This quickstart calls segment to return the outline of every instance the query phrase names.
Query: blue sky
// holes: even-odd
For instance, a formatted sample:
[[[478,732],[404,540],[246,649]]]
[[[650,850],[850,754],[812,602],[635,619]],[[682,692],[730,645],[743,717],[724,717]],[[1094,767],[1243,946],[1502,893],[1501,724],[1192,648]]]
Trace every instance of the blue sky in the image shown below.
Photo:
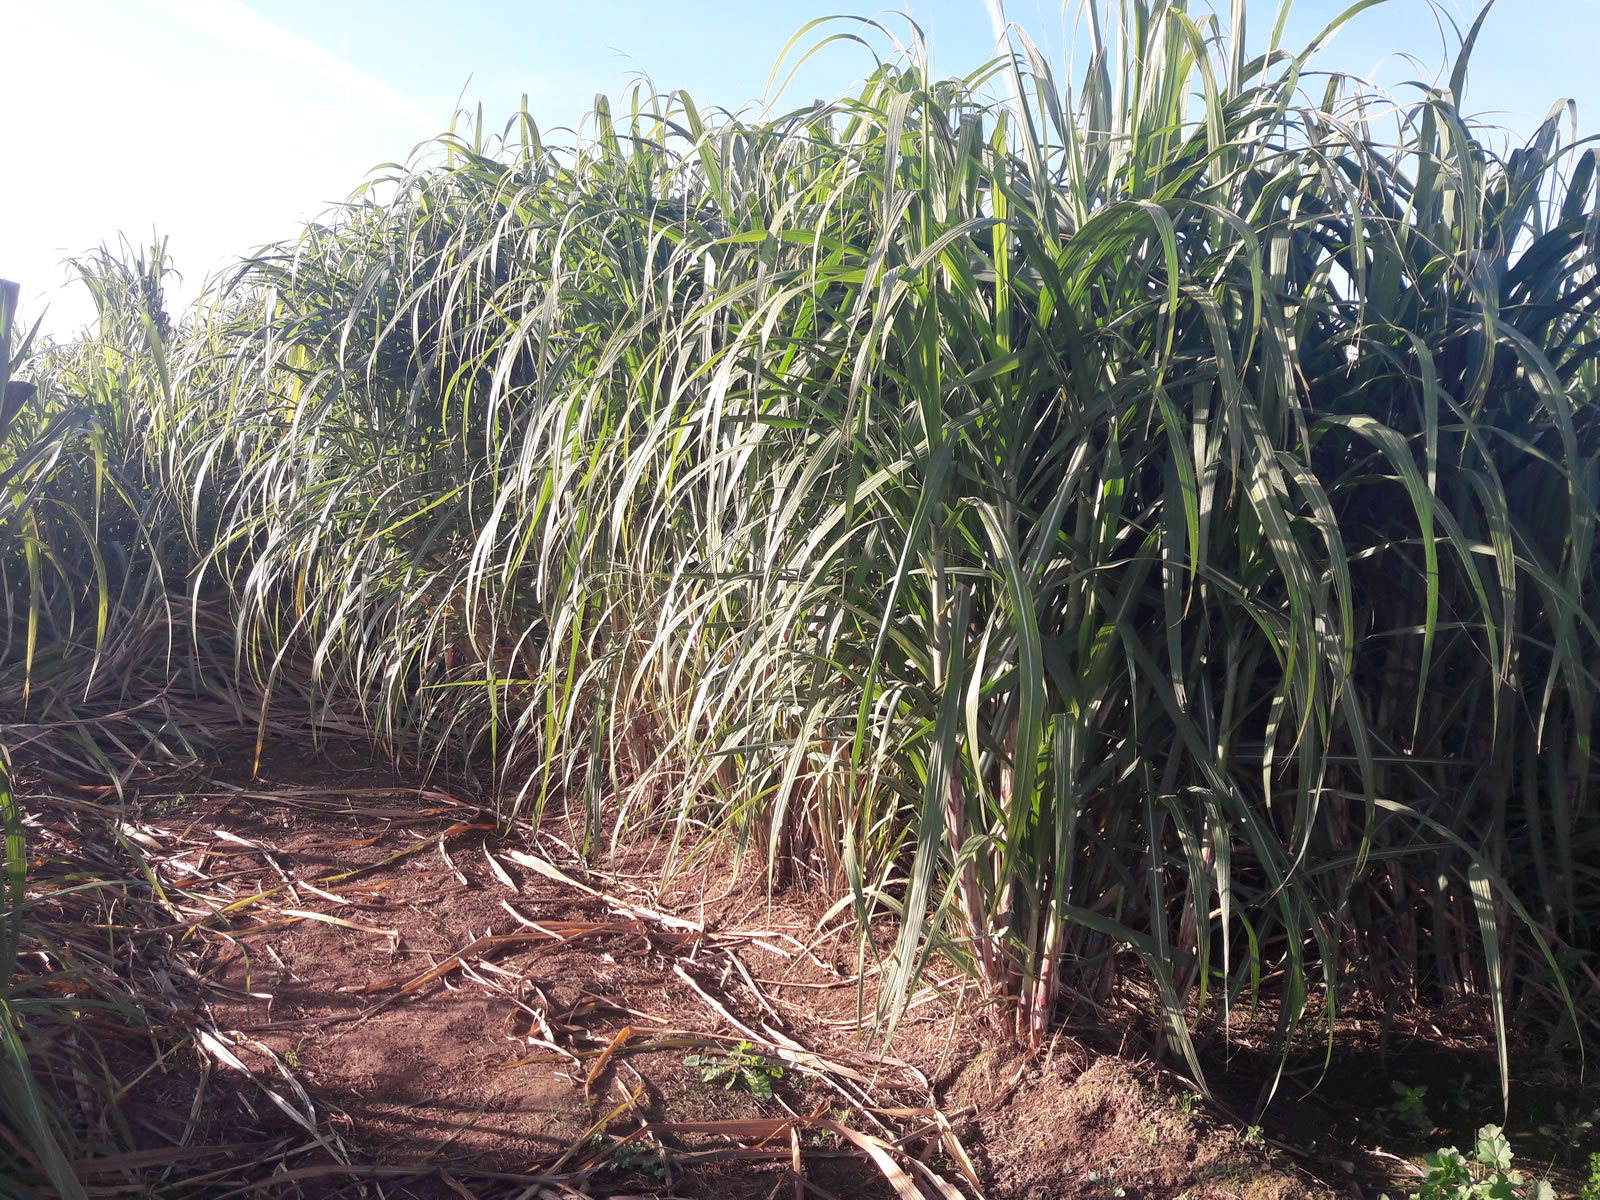
[[[0,276],[21,280],[32,312],[50,305],[48,327],[64,333],[88,314],[81,296],[60,289],[64,259],[124,233],[142,239],[159,229],[190,283],[261,243],[293,234],[300,220],[348,194],[373,165],[398,159],[446,124],[458,101],[483,104],[489,124],[499,126],[525,94],[541,127],[575,124],[600,90],[617,95],[642,73],[662,87],[688,89],[702,107],[737,107],[761,97],[778,52],[806,20],[851,9],[827,0],[370,0],[0,0],[0,61],[12,151],[0,197]],[[1600,0],[1498,0],[1475,54],[1466,107],[1525,136],[1560,97],[1578,101],[1580,133],[1600,131]],[[1445,16],[1469,25],[1472,0],[1390,0],[1346,26],[1318,62],[1390,85],[1435,76],[1456,44]],[[901,0],[929,34],[941,73],[964,73],[991,57],[995,44],[987,0]],[[865,47],[839,44],[826,50],[785,98],[800,103],[842,92],[873,65]],[[1007,0],[1004,15],[1057,53],[1071,39],[1080,0]],[[1286,42],[1299,46],[1343,7],[1347,0],[1296,0]],[[1276,9],[1275,0],[1252,0],[1252,40],[1264,34]]]

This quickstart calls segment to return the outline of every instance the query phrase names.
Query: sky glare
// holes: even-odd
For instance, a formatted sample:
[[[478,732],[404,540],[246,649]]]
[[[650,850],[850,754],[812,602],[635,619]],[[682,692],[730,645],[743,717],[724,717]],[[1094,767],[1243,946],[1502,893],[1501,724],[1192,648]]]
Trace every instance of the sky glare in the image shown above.
[[[0,189],[0,276],[21,281],[31,314],[48,308],[47,329],[65,335],[90,315],[82,289],[64,288],[66,260],[124,235],[138,242],[163,234],[190,295],[201,278],[264,243],[293,235],[301,222],[348,195],[375,165],[405,159],[417,144],[446,127],[458,104],[483,106],[486,123],[498,129],[526,96],[542,129],[574,125],[601,91],[617,96],[642,74],[662,88],[685,88],[702,107],[738,108],[763,96],[777,54],[806,21],[851,9],[835,0],[584,0],[469,0],[452,6],[421,0],[0,0],[0,46],[13,132],[6,182]],[[1498,0],[1474,56],[1467,108],[1525,138],[1560,98],[1577,101],[1579,133],[1600,132],[1600,0]],[[1361,74],[1389,87],[1435,78],[1456,44],[1451,18],[1465,29],[1476,6],[1449,0],[1389,0],[1353,19],[1318,60],[1321,66]],[[907,11],[928,34],[940,74],[965,74],[994,55],[997,0],[904,0],[897,10],[876,10],[890,24]],[[868,49],[838,43],[813,60],[783,99],[796,104],[838,95],[873,67]],[[1080,1],[1009,0],[1003,14],[1058,58],[1072,42]],[[1349,0],[1296,0],[1286,44],[1301,45],[1345,7]],[[1271,0],[1252,0],[1252,38],[1264,37],[1278,6]]]

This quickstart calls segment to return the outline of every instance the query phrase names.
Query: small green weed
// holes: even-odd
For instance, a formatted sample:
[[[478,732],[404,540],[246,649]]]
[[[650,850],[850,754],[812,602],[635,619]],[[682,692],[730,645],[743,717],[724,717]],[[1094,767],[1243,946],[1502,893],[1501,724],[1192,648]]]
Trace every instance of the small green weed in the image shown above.
[[[755,1052],[751,1041],[742,1041],[730,1050],[722,1053],[688,1055],[684,1065],[699,1069],[702,1083],[721,1083],[725,1090],[730,1090],[742,1082],[751,1093],[764,1100],[773,1099],[772,1083],[783,1078],[784,1069]]]
[[[664,1182],[668,1177],[668,1171],[661,1149],[643,1142],[630,1141],[622,1144],[615,1149],[606,1163],[606,1171],[622,1175],[630,1172],[654,1176]]]
[[[1397,1080],[1391,1080],[1390,1085],[1397,1098],[1385,1111],[1387,1116],[1409,1129],[1424,1133],[1434,1128],[1434,1122],[1424,1103],[1428,1088],[1424,1085],[1412,1087]]]
[[[1466,1112],[1480,1106],[1483,1102],[1483,1088],[1473,1088],[1473,1076],[1470,1071],[1466,1071],[1448,1085],[1450,1093],[1446,1103],[1453,1109]]]
[[[1554,1121],[1539,1126],[1540,1132],[1563,1143],[1570,1149],[1578,1149],[1590,1139],[1600,1118],[1600,1108],[1586,1114],[1580,1109],[1569,1110],[1563,1105],[1557,1102]]]
[[[1089,1171],[1084,1178],[1090,1186],[1091,1194],[1110,1197],[1114,1200],[1122,1200],[1126,1195],[1126,1189],[1116,1183],[1113,1170],[1102,1173],[1095,1171]]]
[[[1195,1104],[1202,1098],[1199,1094],[1190,1090],[1185,1090],[1178,1093],[1175,1102],[1178,1109],[1182,1114],[1189,1115],[1193,1113]]]
[[[1580,1193],[1580,1200],[1600,1200],[1600,1153],[1590,1154],[1588,1162],[1589,1170],[1588,1178],[1582,1187]]]
[[[1410,1194],[1409,1200],[1555,1200],[1554,1191],[1545,1180],[1527,1181],[1523,1173],[1512,1169],[1512,1151],[1500,1126],[1490,1124],[1479,1129],[1473,1154],[1468,1157],[1452,1146],[1423,1157],[1428,1171],[1419,1190]]]
[[[1244,1130],[1243,1139],[1247,1144],[1255,1146],[1265,1145],[1264,1129],[1259,1125],[1250,1125]]]

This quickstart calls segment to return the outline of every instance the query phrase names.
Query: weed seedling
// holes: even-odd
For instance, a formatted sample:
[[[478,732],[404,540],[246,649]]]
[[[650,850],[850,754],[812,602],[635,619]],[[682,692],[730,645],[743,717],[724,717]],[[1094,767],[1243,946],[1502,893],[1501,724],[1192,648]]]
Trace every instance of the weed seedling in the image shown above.
[[[606,1163],[606,1171],[618,1174],[632,1173],[647,1174],[665,1182],[668,1176],[668,1171],[660,1148],[641,1142],[632,1141],[621,1144],[614,1150]]]
[[[1580,1192],[1580,1200],[1600,1200],[1600,1153],[1595,1153],[1590,1155],[1588,1162],[1589,1168],[1588,1178]]]
[[[1126,1195],[1126,1189],[1117,1184],[1114,1178],[1114,1172],[1108,1170],[1105,1174],[1095,1171],[1089,1171],[1084,1178],[1089,1185],[1093,1194],[1110,1197],[1114,1200],[1122,1200]]]
[[[726,1091],[741,1083],[754,1095],[765,1100],[773,1099],[772,1083],[783,1078],[784,1069],[755,1052],[751,1041],[741,1041],[732,1049],[723,1053],[690,1055],[684,1060],[686,1066],[699,1069],[703,1083],[720,1083]]]
[[[1585,1115],[1581,1109],[1568,1110],[1564,1105],[1557,1103],[1554,1122],[1539,1125],[1540,1133],[1560,1141],[1570,1149],[1578,1149],[1590,1138],[1600,1117],[1600,1109],[1594,1110]]]
[[[1470,1158],[1451,1146],[1423,1157],[1427,1173],[1418,1191],[1411,1193],[1408,1200],[1556,1200],[1550,1184],[1543,1180],[1528,1182],[1522,1172],[1511,1169],[1512,1151],[1500,1126],[1486,1125],[1479,1129],[1473,1153]]]
[[[1424,1085],[1413,1087],[1396,1080],[1391,1080],[1390,1086],[1397,1098],[1386,1111],[1387,1115],[1405,1127],[1419,1133],[1426,1133],[1434,1127],[1434,1122],[1424,1103],[1428,1088]]]

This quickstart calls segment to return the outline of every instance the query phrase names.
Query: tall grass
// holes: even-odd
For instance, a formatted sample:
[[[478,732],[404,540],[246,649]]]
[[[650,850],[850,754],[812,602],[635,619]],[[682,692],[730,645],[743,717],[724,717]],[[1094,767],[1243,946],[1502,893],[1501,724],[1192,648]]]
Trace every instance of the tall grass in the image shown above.
[[[147,251],[124,245],[120,253],[103,249],[75,264],[98,309],[95,332],[69,343],[35,346],[27,361],[28,380],[0,431],[0,587],[5,595],[0,651],[0,707],[8,749],[77,776],[125,779],[146,765],[188,760],[207,739],[207,722],[233,713],[195,699],[209,694],[229,704],[226,677],[199,669],[207,651],[196,631],[208,621],[206,607],[185,595],[195,557],[177,507],[187,495],[204,495],[204,485],[184,474],[175,489],[167,446],[176,403],[168,366],[168,351],[178,336],[163,308],[162,283],[170,268],[160,243]]]
[[[524,111],[497,137],[463,126],[216,290],[159,371],[165,471],[203,568],[185,587],[226,589],[239,678],[318,720],[360,725],[395,752],[476,775],[514,814],[582,803],[602,841],[652,820],[728,828],[778,876],[814,879],[860,919],[899,918],[877,1012],[892,1020],[932,952],[965,962],[1037,1048],[1068,989],[1091,1002],[1107,994],[1130,952],[1142,959],[1169,1036],[1199,1074],[1193,1031],[1216,1033],[1238,1005],[1272,995],[1288,1030],[1320,992],[1331,1016],[1354,991],[1485,995],[1501,1033],[1513,1004],[1571,1022],[1600,911],[1592,698],[1600,672],[1595,527],[1600,446],[1594,149],[1565,137],[1559,108],[1527,144],[1502,155],[1460,108],[1474,28],[1447,83],[1389,102],[1281,47],[1285,9],[1256,57],[1237,2],[1227,23],[1163,0],[1085,6],[1094,53],[1068,80],[1019,32],[1012,57],[965,79],[936,79],[917,38],[844,100],[756,118],[702,110],[681,91],[599,101],[578,135],[547,138]]]
[[[0,1196],[85,1196],[80,1174],[89,1158],[133,1143],[96,1021],[137,1029],[145,1016],[115,935],[145,882],[116,844],[121,825],[116,807],[86,802],[83,796],[109,792],[118,800],[128,781],[193,760],[217,718],[233,719],[225,675],[202,671],[206,603],[185,593],[193,556],[173,500],[191,491],[168,488],[162,425],[174,409],[165,353],[178,334],[166,319],[160,288],[168,266],[159,247],[92,254],[77,265],[99,311],[95,333],[67,345],[40,342],[16,326],[17,285],[0,281],[0,593],[0,823],[5,839],[0,892]],[[83,852],[69,859],[42,852],[36,841],[46,823]]]
[[[4,744],[0,742],[0,827],[5,845],[0,878],[0,1046],[0,1111],[12,1140],[0,1152],[7,1178],[20,1177],[29,1167],[49,1179],[62,1197],[82,1196],[70,1168],[52,1108],[42,1101],[23,1039],[22,1018],[25,1007],[15,987],[23,930],[27,860],[22,818],[13,795]],[[14,369],[27,358],[37,327],[16,338],[19,286],[0,279],[0,439],[23,408],[35,398],[36,386],[25,380],[11,378]],[[6,1182],[0,1182],[0,1194],[20,1196]],[[13,490],[3,511],[9,513],[17,508]],[[0,482],[9,483],[13,472],[9,465]]]

